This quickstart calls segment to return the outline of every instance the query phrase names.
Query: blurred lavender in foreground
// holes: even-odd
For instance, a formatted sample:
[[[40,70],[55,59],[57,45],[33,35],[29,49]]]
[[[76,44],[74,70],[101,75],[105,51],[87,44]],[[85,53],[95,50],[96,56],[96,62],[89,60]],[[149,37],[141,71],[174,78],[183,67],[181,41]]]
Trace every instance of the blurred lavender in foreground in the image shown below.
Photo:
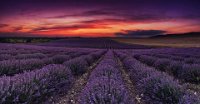
[[[1,101],[0,103],[6,104],[13,103],[27,103],[40,102],[46,98],[49,95],[56,91],[59,91],[63,85],[61,84],[66,84],[70,87],[73,81],[73,77],[70,70],[67,68],[61,65],[49,65],[47,66],[46,66],[41,69],[35,70],[29,72],[21,73],[23,74],[18,74],[12,77],[6,76],[2,76],[4,77],[0,78],[0,97]]]

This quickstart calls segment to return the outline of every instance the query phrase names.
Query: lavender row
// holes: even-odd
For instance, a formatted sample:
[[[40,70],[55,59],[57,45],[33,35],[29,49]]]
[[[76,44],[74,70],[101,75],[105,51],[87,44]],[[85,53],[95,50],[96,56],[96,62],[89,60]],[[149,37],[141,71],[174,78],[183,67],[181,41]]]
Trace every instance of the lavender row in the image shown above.
[[[22,49],[18,50],[12,50],[14,49],[10,50],[1,50],[0,53],[1,55],[6,54],[8,54],[14,57],[14,56],[22,54],[35,54],[36,53],[49,54],[64,53],[72,52],[76,52],[76,50],[74,49],[67,49],[63,50],[65,49],[61,50],[55,50],[57,49],[52,50],[54,49],[48,50],[43,50],[39,51],[35,50],[26,50]],[[82,51],[81,49],[80,51]]]
[[[37,53],[50,54],[55,53],[53,54],[60,53],[75,52],[77,52],[77,50],[80,51],[89,51],[91,52],[95,50],[96,49],[91,50],[93,49],[89,49],[85,48],[87,49],[71,48],[67,48],[51,47],[36,46],[34,45],[28,45],[12,44],[0,44],[0,55],[3,54],[9,54],[13,56],[20,54],[32,54]]]
[[[21,73],[28,70],[32,70],[38,68],[40,68],[45,65],[53,63],[51,62],[53,61],[48,58],[44,58],[46,59],[31,59],[15,60],[11,60],[1,61],[0,64],[0,76],[5,75],[11,76],[18,73]]]
[[[12,77],[8,76],[3,76],[5,77],[0,78],[0,103],[3,104],[9,104],[13,103],[17,104],[21,103],[25,103],[29,104],[35,102],[35,103],[38,102],[38,103],[44,100],[46,97],[54,92],[57,92],[62,88],[60,87],[65,85],[70,87],[73,81],[73,77],[70,70],[66,67],[62,65],[49,65],[47,66],[46,66],[41,69],[23,73],[22,74],[18,74]],[[70,88],[64,88],[67,90]]]
[[[125,86],[124,85],[123,78],[122,80],[121,74],[118,68],[119,67],[114,58],[114,56],[112,52],[110,50],[104,57],[103,59],[92,72],[89,78],[88,82],[83,90],[79,96],[79,103],[82,104],[134,104],[134,103],[130,97],[128,92]]]
[[[196,84],[200,84],[200,65],[198,64],[186,64],[183,62],[179,61],[175,61],[168,59],[163,59],[151,56],[142,55],[138,55],[134,57],[136,57],[136,59],[137,59],[144,63],[145,63],[150,66],[152,66],[161,71],[167,72],[167,73],[171,74],[177,78],[186,82],[188,82]]]
[[[14,56],[9,54],[1,54],[0,57],[0,61],[8,60],[23,59],[41,59],[54,56],[54,55],[58,55],[56,53],[52,53],[46,54],[40,53],[26,54],[20,54],[20,53]],[[66,53],[58,53],[64,55],[68,55],[74,52],[70,52]]]
[[[147,54],[151,54],[149,53],[156,54],[169,54],[177,56],[179,56],[187,58],[191,57],[192,58],[196,58],[194,57],[199,58],[200,56],[200,49],[198,48],[156,48],[154,49],[150,49],[144,50],[146,49],[140,50],[132,50],[132,53]]]
[[[178,61],[182,61],[188,64],[199,64],[200,62],[199,58],[193,57],[188,57],[188,58],[180,56],[176,56],[168,54],[150,54],[150,56],[154,56],[160,58],[166,58],[172,60]]]
[[[120,52],[117,52],[117,55],[121,58],[124,65],[131,77],[132,82],[134,82],[137,90],[138,95],[140,95],[140,97],[144,103],[159,104],[196,104],[200,103],[200,99],[196,93],[194,92],[188,91],[184,91],[186,90],[183,86],[179,85],[179,83],[170,76],[166,74],[155,70],[154,68],[146,66],[137,60],[129,56],[125,57],[125,54]]]
[[[63,63],[65,66],[69,67],[69,69],[71,69],[73,75],[78,76],[83,74],[87,71],[88,67],[92,65],[92,63],[93,63],[98,59],[104,54],[105,54],[105,51],[104,50],[100,51],[94,52],[88,55],[86,55],[72,59]]]
[[[160,48],[158,49],[139,50],[132,50],[132,53],[137,54],[148,54],[146,55],[150,54],[157,55],[159,54],[159,56],[162,55],[162,57],[169,57],[174,58],[178,60],[189,59],[196,59],[200,58],[200,49],[198,48]]]
[[[5,54],[0,54],[0,61],[7,60],[22,59],[31,59],[29,58],[34,59],[32,58],[36,59],[40,59],[44,58],[51,57],[56,54],[52,53],[45,54],[41,53],[33,53],[29,54],[31,53],[27,54],[19,53],[17,55]],[[61,52],[60,54],[62,54]]]
[[[171,55],[183,57],[188,58],[200,58],[200,55],[196,53],[195,54],[188,52],[189,53],[183,52],[185,53],[170,53]]]
[[[64,55],[74,53],[78,52],[76,51],[78,50],[80,52],[93,52],[96,50],[88,49],[89,50],[84,49],[69,49],[57,50],[56,48],[53,50],[54,49],[48,50],[48,47],[47,50],[43,50],[39,51],[35,50],[31,49],[33,50],[24,50],[28,52],[26,52],[13,50],[1,50],[0,53],[0,61],[5,60],[18,59],[22,59],[35,58],[39,59],[47,57],[51,57],[58,54],[58,53],[61,54],[66,54]],[[12,53],[14,52],[15,54]]]
[[[18,73],[21,73],[28,70],[32,70],[38,68],[40,68],[46,65],[51,64],[61,64],[65,61],[72,59],[72,58],[87,54],[89,53],[87,52],[76,52],[78,53],[74,53],[69,55],[56,55],[50,58],[38,59],[31,59],[15,60],[10,60],[0,61],[0,76],[4,75],[8,75],[11,76]]]

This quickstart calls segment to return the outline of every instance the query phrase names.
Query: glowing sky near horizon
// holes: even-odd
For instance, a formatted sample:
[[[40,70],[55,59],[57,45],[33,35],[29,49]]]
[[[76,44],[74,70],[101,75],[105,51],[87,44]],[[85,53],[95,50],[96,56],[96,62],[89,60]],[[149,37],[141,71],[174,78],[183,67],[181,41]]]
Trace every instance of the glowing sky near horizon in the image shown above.
[[[101,37],[110,36],[115,36],[116,33],[126,33],[127,31],[148,30],[152,30],[165,31],[165,33],[175,33],[196,32],[200,32],[200,2],[197,0],[132,0],[69,0],[32,0],[2,0],[0,4],[0,35],[7,36],[5,35],[22,36],[65,36]]]

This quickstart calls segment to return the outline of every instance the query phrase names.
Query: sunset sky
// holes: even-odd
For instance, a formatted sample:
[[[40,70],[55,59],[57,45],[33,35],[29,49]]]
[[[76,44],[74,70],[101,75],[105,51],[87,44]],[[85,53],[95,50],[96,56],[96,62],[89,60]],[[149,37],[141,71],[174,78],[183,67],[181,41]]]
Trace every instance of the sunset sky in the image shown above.
[[[118,36],[118,34],[125,34],[143,32],[147,33],[152,31],[157,34],[183,33],[190,32],[200,32],[200,0],[1,0],[0,7],[0,35],[3,36],[50,36],[57,37],[62,36],[66,37],[71,36],[96,37],[114,36]]]

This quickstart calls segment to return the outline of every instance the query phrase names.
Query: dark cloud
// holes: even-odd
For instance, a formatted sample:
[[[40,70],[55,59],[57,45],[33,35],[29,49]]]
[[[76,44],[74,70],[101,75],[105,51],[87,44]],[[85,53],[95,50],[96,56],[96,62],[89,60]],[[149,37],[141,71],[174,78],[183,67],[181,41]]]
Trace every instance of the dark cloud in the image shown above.
[[[0,28],[3,28],[8,26],[10,25],[4,24],[0,24]]]
[[[32,36],[39,36],[35,34],[30,34],[32,35],[25,33],[21,33],[17,32],[13,33],[7,32],[0,32],[0,37],[19,37]]]
[[[13,33],[9,32],[0,32],[0,38],[3,37],[44,37],[47,35],[39,34],[35,34],[25,33],[17,32]],[[56,34],[54,35],[52,35],[52,37],[56,37],[58,35]]]
[[[75,15],[69,15],[68,14],[64,15],[52,16],[46,17],[47,18],[51,18],[49,19],[53,18],[51,19],[60,18],[65,18],[70,16],[70,17]]]
[[[96,10],[82,11],[82,13],[75,13],[69,14],[67,13],[63,15],[54,16],[46,17],[47,18],[59,18],[74,17],[78,17],[87,16],[85,17],[94,16],[107,16],[116,14],[117,15],[115,12],[111,11],[105,11],[101,9],[100,10]]]
[[[13,30],[15,31],[19,31],[23,29],[23,26],[16,26],[18,27],[14,27]]]
[[[84,28],[86,28],[86,26],[76,25],[72,25],[74,26],[60,26],[46,27],[41,27],[35,28],[30,31],[30,33],[34,32],[45,31],[58,30],[66,29],[64,30],[71,29],[69,30],[73,29]]]
[[[160,21],[172,19],[171,17],[166,16],[162,15],[152,14],[147,13],[145,14],[133,14],[126,17],[133,21],[137,21],[141,22],[144,21],[142,22],[153,21]]]
[[[113,11],[106,11],[103,9],[99,9],[101,10],[94,10],[85,12],[81,15],[90,16],[103,15],[115,15],[117,13]]]
[[[163,35],[167,32],[166,31],[160,30],[138,30],[134,31],[126,31],[126,33],[116,33],[115,35],[118,37],[150,37],[159,35]]]
[[[60,26],[46,27],[40,27],[32,29],[30,32],[46,31],[57,30],[71,30],[78,29],[82,28],[80,29],[89,28],[110,28],[105,25],[96,25],[94,24],[98,21],[94,22],[96,21],[91,22],[93,21],[89,21],[92,23],[88,23],[90,22],[88,21],[87,20],[88,24],[81,24],[66,26]]]
[[[196,19],[200,20],[200,13],[198,14],[192,14],[186,15],[182,18],[189,19]],[[200,22],[199,21],[199,23],[200,23]]]
[[[122,19],[116,19],[118,18],[114,19],[108,19],[104,18],[106,19],[99,19],[93,20],[83,21],[80,23],[93,24],[101,24],[105,22],[128,22],[128,20]]]

